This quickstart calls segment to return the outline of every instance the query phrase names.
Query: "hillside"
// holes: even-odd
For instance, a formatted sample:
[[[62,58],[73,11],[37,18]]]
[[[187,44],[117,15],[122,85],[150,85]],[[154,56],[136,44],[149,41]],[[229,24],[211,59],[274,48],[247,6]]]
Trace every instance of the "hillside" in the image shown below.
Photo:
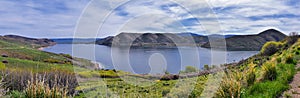
[[[293,97],[294,95],[298,95],[297,91],[283,93],[284,91],[289,90],[290,87],[289,84],[296,79],[297,75],[294,75],[300,71],[296,66],[300,59],[300,40],[295,36],[291,36],[293,37],[288,37],[284,40],[277,42],[267,42],[263,47],[260,53],[245,60],[243,60],[238,63],[229,65],[226,70],[226,73],[221,82],[220,87],[217,92],[217,98],[227,98],[231,97],[238,98],[299,98],[297,97]],[[266,54],[271,52],[270,51],[274,51],[274,53]],[[292,87],[296,87],[299,88],[299,85],[298,85]],[[267,49],[268,51],[263,51]]]
[[[271,29],[267,30],[255,35],[236,35],[232,37],[224,39],[226,40],[226,44],[227,50],[233,51],[236,50],[245,50],[256,51],[260,50],[265,43],[269,41],[280,41],[282,40],[287,36],[282,33],[281,32],[274,29]],[[209,42],[208,42],[201,46],[207,48],[211,48]],[[215,48],[223,48],[225,47],[221,47],[215,46]],[[217,41],[216,41],[217,43],[219,42]],[[222,43],[221,41],[220,43]]]
[[[83,59],[72,57],[70,55],[64,54],[58,54],[47,52],[43,52],[45,51],[38,50],[38,48],[50,46],[56,44],[55,42],[49,39],[41,39],[29,38],[20,36],[12,35],[7,35],[5,36],[0,36],[0,55],[2,55],[2,56],[1,60],[7,58],[8,61],[13,60],[10,62],[8,62],[7,65],[14,66],[18,66],[22,65],[23,67],[23,64],[17,62],[20,61],[27,61],[39,63],[58,64],[62,64],[69,65],[73,64],[82,66],[85,65],[93,65],[90,61]],[[27,65],[26,62],[24,65]],[[15,60],[14,59],[18,61],[12,61]],[[28,65],[28,67],[30,66],[32,65]],[[35,65],[37,64],[32,64]]]
[[[37,91],[45,90],[49,93],[55,92],[55,94],[49,94],[54,98],[56,96],[55,98],[66,98],[64,96],[72,96],[78,93],[75,88],[79,86],[79,82],[86,82],[86,80],[81,80],[80,76],[83,76],[88,73],[93,73],[93,76],[98,77],[107,77],[104,75],[111,75],[110,77],[117,77],[115,72],[113,75],[107,73],[111,72],[111,70],[102,70],[98,73],[99,72],[94,69],[98,69],[98,64],[95,63],[89,60],[73,57],[67,54],[58,54],[47,52],[42,51],[37,48],[42,47],[53,45],[51,40],[45,39],[39,39],[29,38],[18,36],[1,36],[0,43],[0,80],[1,88],[0,97],[15,98],[23,98],[28,97],[28,92],[29,86],[33,86],[40,89]],[[30,85],[38,82],[43,84],[38,87],[34,85]],[[75,72],[78,72],[80,77],[75,76]],[[81,74],[82,71],[85,74]],[[48,91],[53,90],[50,92]],[[60,91],[53,91],[58,90]],[[68,95],[61,95],[66,94]],[[54,86],[50,85],[56,85]]]
[[[112,46],[113,41],[114,42],[114,46],[120,47],[124,46],[139,47],[168,47],[185,46],[189,46],[193,45],[200,46],[206,48],[211,48],[209,42],[209,37],[215,39],[211,39],[211,41],[222,43],[224,43],[217,39],[221,38],[225,38],[226,42],[227,50],[233,51],[238,50],[256,51],[260,50],[263,45],[267,42],[272,41],[280,41],[282,40],[287,36],[282,33],[281,32],[274,29],[269,29],[258,34],[252,35],[211,35],[207,36],[199,35],[192,33],[143,33],[120,33],[119,35],[107,37],[105,38],[96,40],[96,44],[101,45]],[[223,47],[217,46],[214,48],[225,48]]]
[[[0,40],[9,42],[13,43],[17,43],[22,44],[25,46],[33,48],[37,48],[51,46],[56,44],[53,40],[47,39],[41,39],[29,38],[21,36],[15,35],[6,35],[4,36],[0,36]]]
[[[189,33],[181,33],[177,34],[173,33],[143,33],[145,34],[139,33],[120,33],[120,34],[114,37],[109,37],[102,39],[96,41],[96,44],[102,45],[111,46],[114,41],[114,43],[115,46],[123,46],[142,47],[176,47],[176,45],[185,46],[187,46],[192,45],[196,43],[198,44],[202,44],[208,41],[208,38],[205,36]]]

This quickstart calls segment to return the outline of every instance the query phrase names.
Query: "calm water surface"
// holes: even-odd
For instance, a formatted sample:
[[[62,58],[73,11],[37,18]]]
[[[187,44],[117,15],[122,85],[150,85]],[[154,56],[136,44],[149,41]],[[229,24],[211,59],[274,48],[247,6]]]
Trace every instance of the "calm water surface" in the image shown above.
[[[221,64],[228,63],[237,62],[243,59],[245,59],[258,53],[258,51],[223,51],[213,50],[202,48],[195,48],[187,47],[173,48],[153,49],[145,48],[133,49],[113,48],[105,46],[88,44],[73,44],[57,44],[57,45],[50,47],[44,49],[44,51],[59,53],[70,54],[77,57],[84,58],[98,62],[104,67],[108,69],[114,69],[121,70],[134,73],[143,74],[149,73],[153,74],[162,73],[166,71],[173,73],[177,73],[185,68],[185,66],[194,66],[199,68],[203,68],[203,65],[208,64],[208,65],[212,64],[212,57],[217,58],[218,59],[214,59],[215,64]],[[217,55],[214,56],[210,55],[213,53]],[[217,54],[225,54],[223,56]]]

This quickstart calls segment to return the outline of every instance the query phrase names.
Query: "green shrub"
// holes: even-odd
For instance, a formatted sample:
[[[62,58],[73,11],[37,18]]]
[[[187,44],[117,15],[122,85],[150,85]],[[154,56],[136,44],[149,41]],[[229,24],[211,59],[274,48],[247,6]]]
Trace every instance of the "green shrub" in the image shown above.
[[[45,59],[44,62],[53,63],[60,63],[60,61],[59,60],[48,58],[50,59]]]
[[[200,71],[195,67],[193,66],[186,66],[185,71],[185,73],[188,73]]]
[[[295,54],[298,55],[300,54],[300,52],[298,51],[296,51]]]
[[[112,70],[100,70],[99,72],[99,76],[102,78],[116,78],[120,77],[118,73]]]
[[[78,75],[83,78],[89,78],[93,77],[91,73],[89,72],[79,72]]]
[[[204,65],[204,70],[210,70],[210,69],[209,65],[205,64],[207,65]]]
[[[276,60],[279,64],[281,61],[281,57],[277,57]]]
[[[59,54],[70,59],[74,59],[73,58],[71,55],[67,54]]]
[[[23,92],[16,91],[12,91],[10,94],[10,97],[13,98],[24,98],[25,96]]]
[[[275,63],[270,62],[272,63],[268,62],[266,63],[262,66],[262,73],[263,71],[262,76],[262,80],[271,80],[271,81],[276,79],[277,75],[277,72]]]
[[[285,63],[290,64],[295,64],[297,62],[294,61],[293,54],[292,56],[291,54],[287,56],[285,62]]]
[[[0,70],[2,70],[6,69],[5,63],[4,65],[1,61],[0,63]]]
[[[262,47],[261,52],[262,55],[270,56],[277,52],[282,46],[282,43],[280,42],[270,41],[272,42],[268,42]]]

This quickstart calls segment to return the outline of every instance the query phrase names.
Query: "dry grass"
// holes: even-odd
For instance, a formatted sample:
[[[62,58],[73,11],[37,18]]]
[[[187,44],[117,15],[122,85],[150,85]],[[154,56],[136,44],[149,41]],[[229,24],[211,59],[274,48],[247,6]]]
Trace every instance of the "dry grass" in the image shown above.
[[[53,85],[51,88],[50,85],[45,82],[45,76],[43,77],[36,75],[36,78],[38,79],[33,79],[33,76],[32,78],[29,82],[28,80],[27,86],[25,90],[25,95],[23,95],[27,98],[65,98],[69,96],[67,96],[68,90],[68,85],[64,86],[64,85],[57,84],[59,83]],[[55,80],[57,80],[56,78]]]
[[[29,92],[28,93],[29,95],[34,94],[33,91],[38,90],[43,90],[46,92],[53,91],[58,92],[56,91],[61,91],[61,89],[64,89],[65,91],[69,91],[65,94],[70,95],[74,95],[75,93],[75,89],[78,85],[75,74],[70,72],[58,71],[60,70],[49,71],[41,73],[33,73],[29,71],[24,70],[20,70],[14,69],[16,70],[10,69],[11,70],[6,69],[8,70],[3,70],[0,72],[4,73],[2,79],[3,89],[9,92],[10,91],[15,91],[24,92],[22,91]],[[34,88],[40,88],[38,89],[32,89]],[[31,93],[29,93],[30,92],[31,90]],[[62,93],[63,94],[66,92]],[[35,93],[38,94],[40,93]]]
[[[262,67],[262,78],[261,76],[262,80],[271,80],[271,81],[276,79],[277,75],[276,64],[271,62],[269,62],[265,63]]]
[[[219,98],[240,98],[241,96],[243,84],[243,74],[240,72],[231,72],[227,74],[223,79],[218,90],[217,89],[216,97]]]

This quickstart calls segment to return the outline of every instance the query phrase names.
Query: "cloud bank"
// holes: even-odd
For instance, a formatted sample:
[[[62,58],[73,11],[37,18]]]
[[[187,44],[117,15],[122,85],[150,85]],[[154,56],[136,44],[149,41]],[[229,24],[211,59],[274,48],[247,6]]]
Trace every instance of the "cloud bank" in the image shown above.
[[[9,0],[0,0],[0,13],[0,34],[16,34],[34,37],[72,37],[77,24],[78,19],[82,19],[80,26],[81,37],[102,37],[115,35],[121,32],[175,32],[191,32],[199,34],[223,33],[228,34],[255,34],[263,30],[270,28],[275,28],[280,30],[287,34],[293,31],[298,31],[300,23],[299,3],[295,0],[241,0],[236,1],[232,0],[174,0],[175,2],[166,0],[162,1],[152,0],[132,0],[121,5],[115,5],[114,3],[125,0],[92,0],[76,0],[71,1],[55,0],[48,1],[44,0],[21,0],[17,1]],[[202,27],[205,23],[206,28],[216,28],[216,23],[211,20],[218,20],[218,24],[221,28],[221,30],[211,31]],[[192,7],[192,9],[187,9],[182,5],[187,5]],[[106,19],[102,21],[94,21],[100,18]],[[209,8],[213,13],[207,14]],[[97,36],[89,32],[98,33]],[[89,13],[83,15],[80,17],[81,13]],[[89,9],[84,8],[89,5]],[[98,30],[101,25],[101,30]]]

